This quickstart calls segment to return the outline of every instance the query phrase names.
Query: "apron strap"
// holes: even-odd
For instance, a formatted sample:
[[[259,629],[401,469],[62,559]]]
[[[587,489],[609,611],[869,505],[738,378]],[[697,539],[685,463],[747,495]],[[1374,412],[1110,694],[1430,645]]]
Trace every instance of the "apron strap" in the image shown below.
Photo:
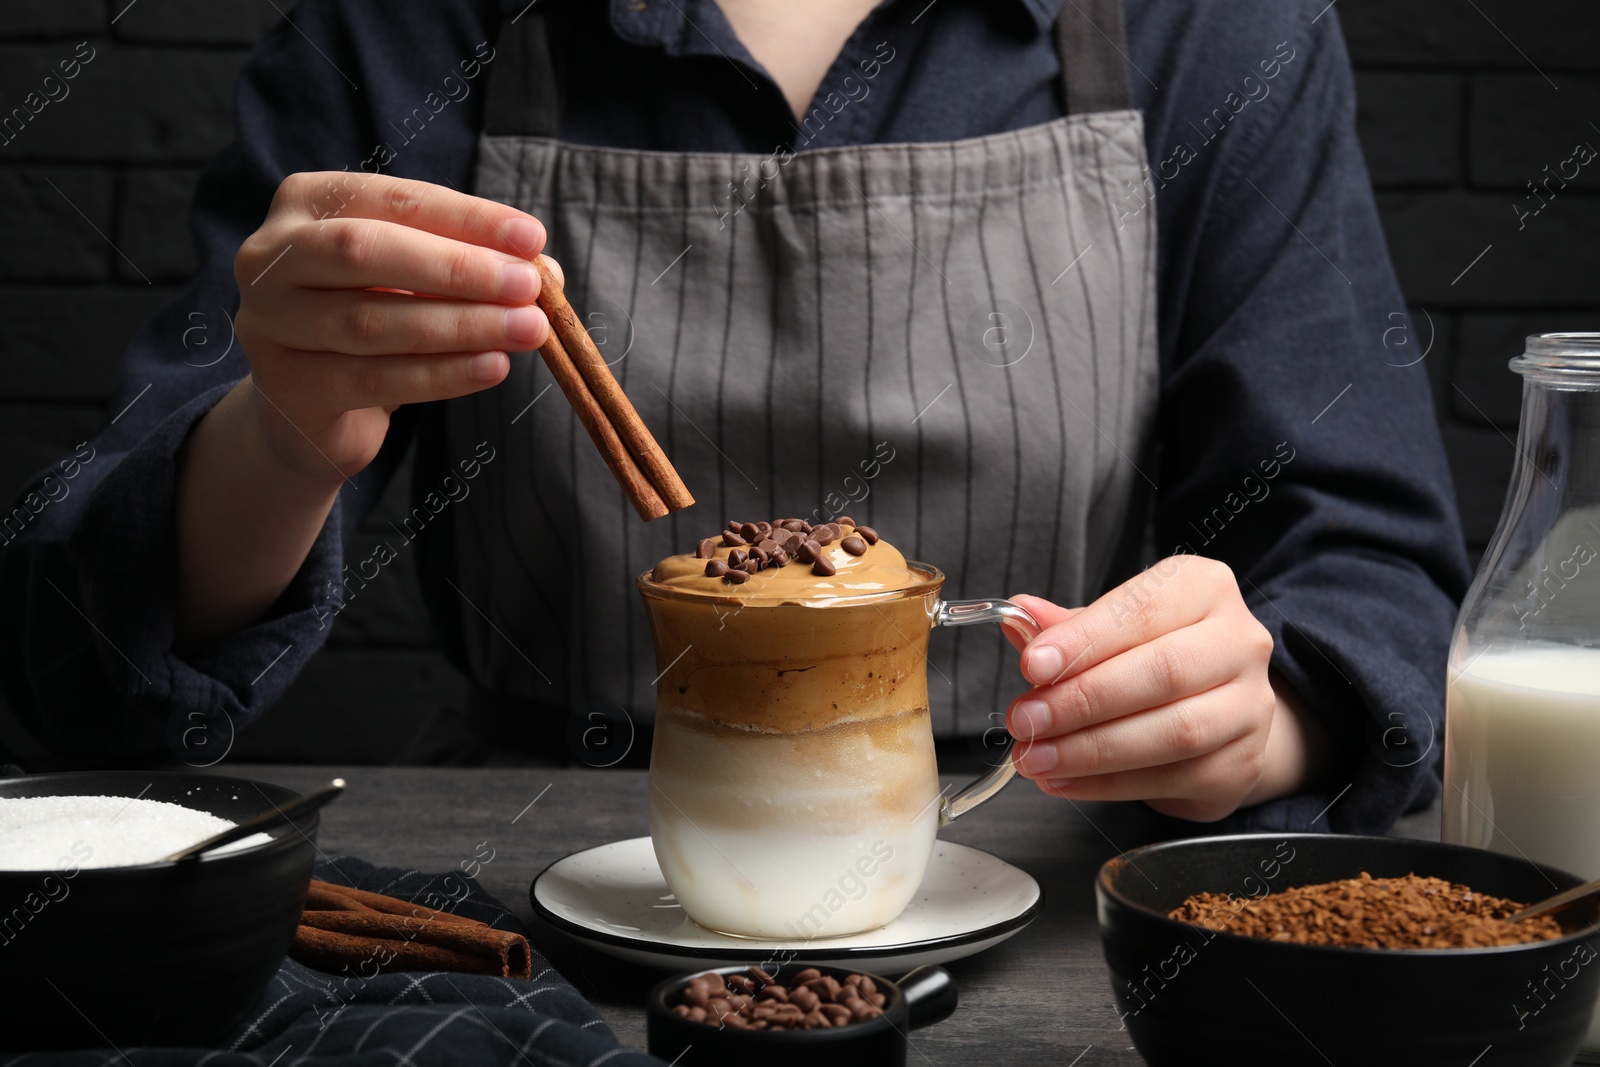
[[[559,68],[563,50],[552,47],[551,19],[546,19],[544,7],[532,5],[521,15],[503,24],[496,45],[497,54],[489,75],[482,133],[492,136],[556,137],[564,102],[564,71]]]
[[[552,47],[551,22],[542,6],[536,5],[502,27],[495,61],[490,72],[483,130],[486,135],[556,138],[562,113],[565,78],[558,67],[565,50]],[[1061,65],[1065,113],[1071,115],[1131,108],[1122,0],[1065,0],[1054,31]]]
[[[1122,0],[1065,0],[1056,24],[1056,40],[1062,68],[1065,111],[1067,115],[1126,110],[1131,107]]]

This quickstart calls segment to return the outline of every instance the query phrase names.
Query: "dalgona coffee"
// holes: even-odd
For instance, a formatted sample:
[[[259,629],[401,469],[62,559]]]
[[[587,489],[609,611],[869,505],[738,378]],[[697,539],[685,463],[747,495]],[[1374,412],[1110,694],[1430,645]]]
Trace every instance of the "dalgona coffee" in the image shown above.
[[[709,928],[743,936],[787,940],[836,937],[882,926],[902,911],[922,880],[937,829],[939,790],[928,709],[925,660],[938,578],[915,568],[878,533],[843,516],[835,523],[813,525],[798,519],[729,523],[727,530],[661,562],[641,580],[661,670],[651,766],[650,821],[655,851],[669,886],[690,917]]]

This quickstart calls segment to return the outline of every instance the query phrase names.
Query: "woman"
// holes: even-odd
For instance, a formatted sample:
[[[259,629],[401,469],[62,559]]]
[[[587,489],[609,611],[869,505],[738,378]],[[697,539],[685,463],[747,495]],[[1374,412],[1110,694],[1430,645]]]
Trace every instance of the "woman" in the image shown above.
[[[1353,89],[1334,14],[1316,4],[841,0],[800,10],[768,0],[504,4],[464,0],[396,13],[358,0],[312,0],[265,41],[239,86],[240,143],[212,164],[196,197],[202,273],[136,340],[126,359],[123,402],[142,396],[96,443],[95,488],[50,511],[3,560],[9,689],[22,713],[45,737],[109,750],[149,748],[198,721],[247,722],[271,702],[386,558],[348,559],[348,536],[414,439],[417,507],[388,552],[418,551],[435,622],[475,693],[453,743],[437,727],[422,745],[435,760],[563,751],[569,718],[613,707],[645,720],[654,662],[630,576],[735,516],[851,512],[951,575],[953,596],[1017,589],[1050,628],[1021,659],[1029,690],[1006,713],[1022,772],[1067,799],[1141,799],[1169,815],[1236,826],[1377,830],[1433,794],[1446,636],[1467,570],[1421,366],[1393,367],[1381,340],[1402,307],[1353,131]],[[528,258],[543,250],[565,265],[575,306],[604,318],[608,360],[704,506],[641,528],[532,358],[546,331]],[[948,736],[982,734],[1020,682],[990,643],[958,635],[936,661],[934,720]],[[206,368],[185,365],[179,341],[185,313],[235,307],[240,354]]]

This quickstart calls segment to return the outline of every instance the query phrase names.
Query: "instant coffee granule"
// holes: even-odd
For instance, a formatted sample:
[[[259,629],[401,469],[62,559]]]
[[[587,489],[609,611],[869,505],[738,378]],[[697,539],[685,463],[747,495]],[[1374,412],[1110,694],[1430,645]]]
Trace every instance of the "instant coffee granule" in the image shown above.
[[[1505,919],[1526,905],[1475,892],[1468,887],[1432,877],[1376,878],[1364,871],[1358,878],[1286,889],[1258,899],[1223,893],[1193,894],[1169,916],[1213,931],[1302,944],[1393,949],[1471,948],[1510,945],[1559,938],[1565,933],[1552,916],[1540,916],[1512,924]]]

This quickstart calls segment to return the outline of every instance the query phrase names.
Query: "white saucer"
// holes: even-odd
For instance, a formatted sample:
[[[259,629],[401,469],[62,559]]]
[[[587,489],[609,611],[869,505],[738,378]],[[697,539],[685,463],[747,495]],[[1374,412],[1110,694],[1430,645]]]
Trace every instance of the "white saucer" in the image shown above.
[[[897,920],[874,931],[822,941],[755,941],[712,932],[690,920],[669,892],[647,836],[573,853],[551,864],[531,883],[529,897],[533,909],[546,922],[610,955],[658,969],[671,971],[764,962],[777,956],[815,965],[870,966],[880,973],[894,974],[975,954],[1014,936],[1036,916],[1044,900],[1041,888],[1029,874],[986,852],[952,842],[938,841],[918,893]]]

